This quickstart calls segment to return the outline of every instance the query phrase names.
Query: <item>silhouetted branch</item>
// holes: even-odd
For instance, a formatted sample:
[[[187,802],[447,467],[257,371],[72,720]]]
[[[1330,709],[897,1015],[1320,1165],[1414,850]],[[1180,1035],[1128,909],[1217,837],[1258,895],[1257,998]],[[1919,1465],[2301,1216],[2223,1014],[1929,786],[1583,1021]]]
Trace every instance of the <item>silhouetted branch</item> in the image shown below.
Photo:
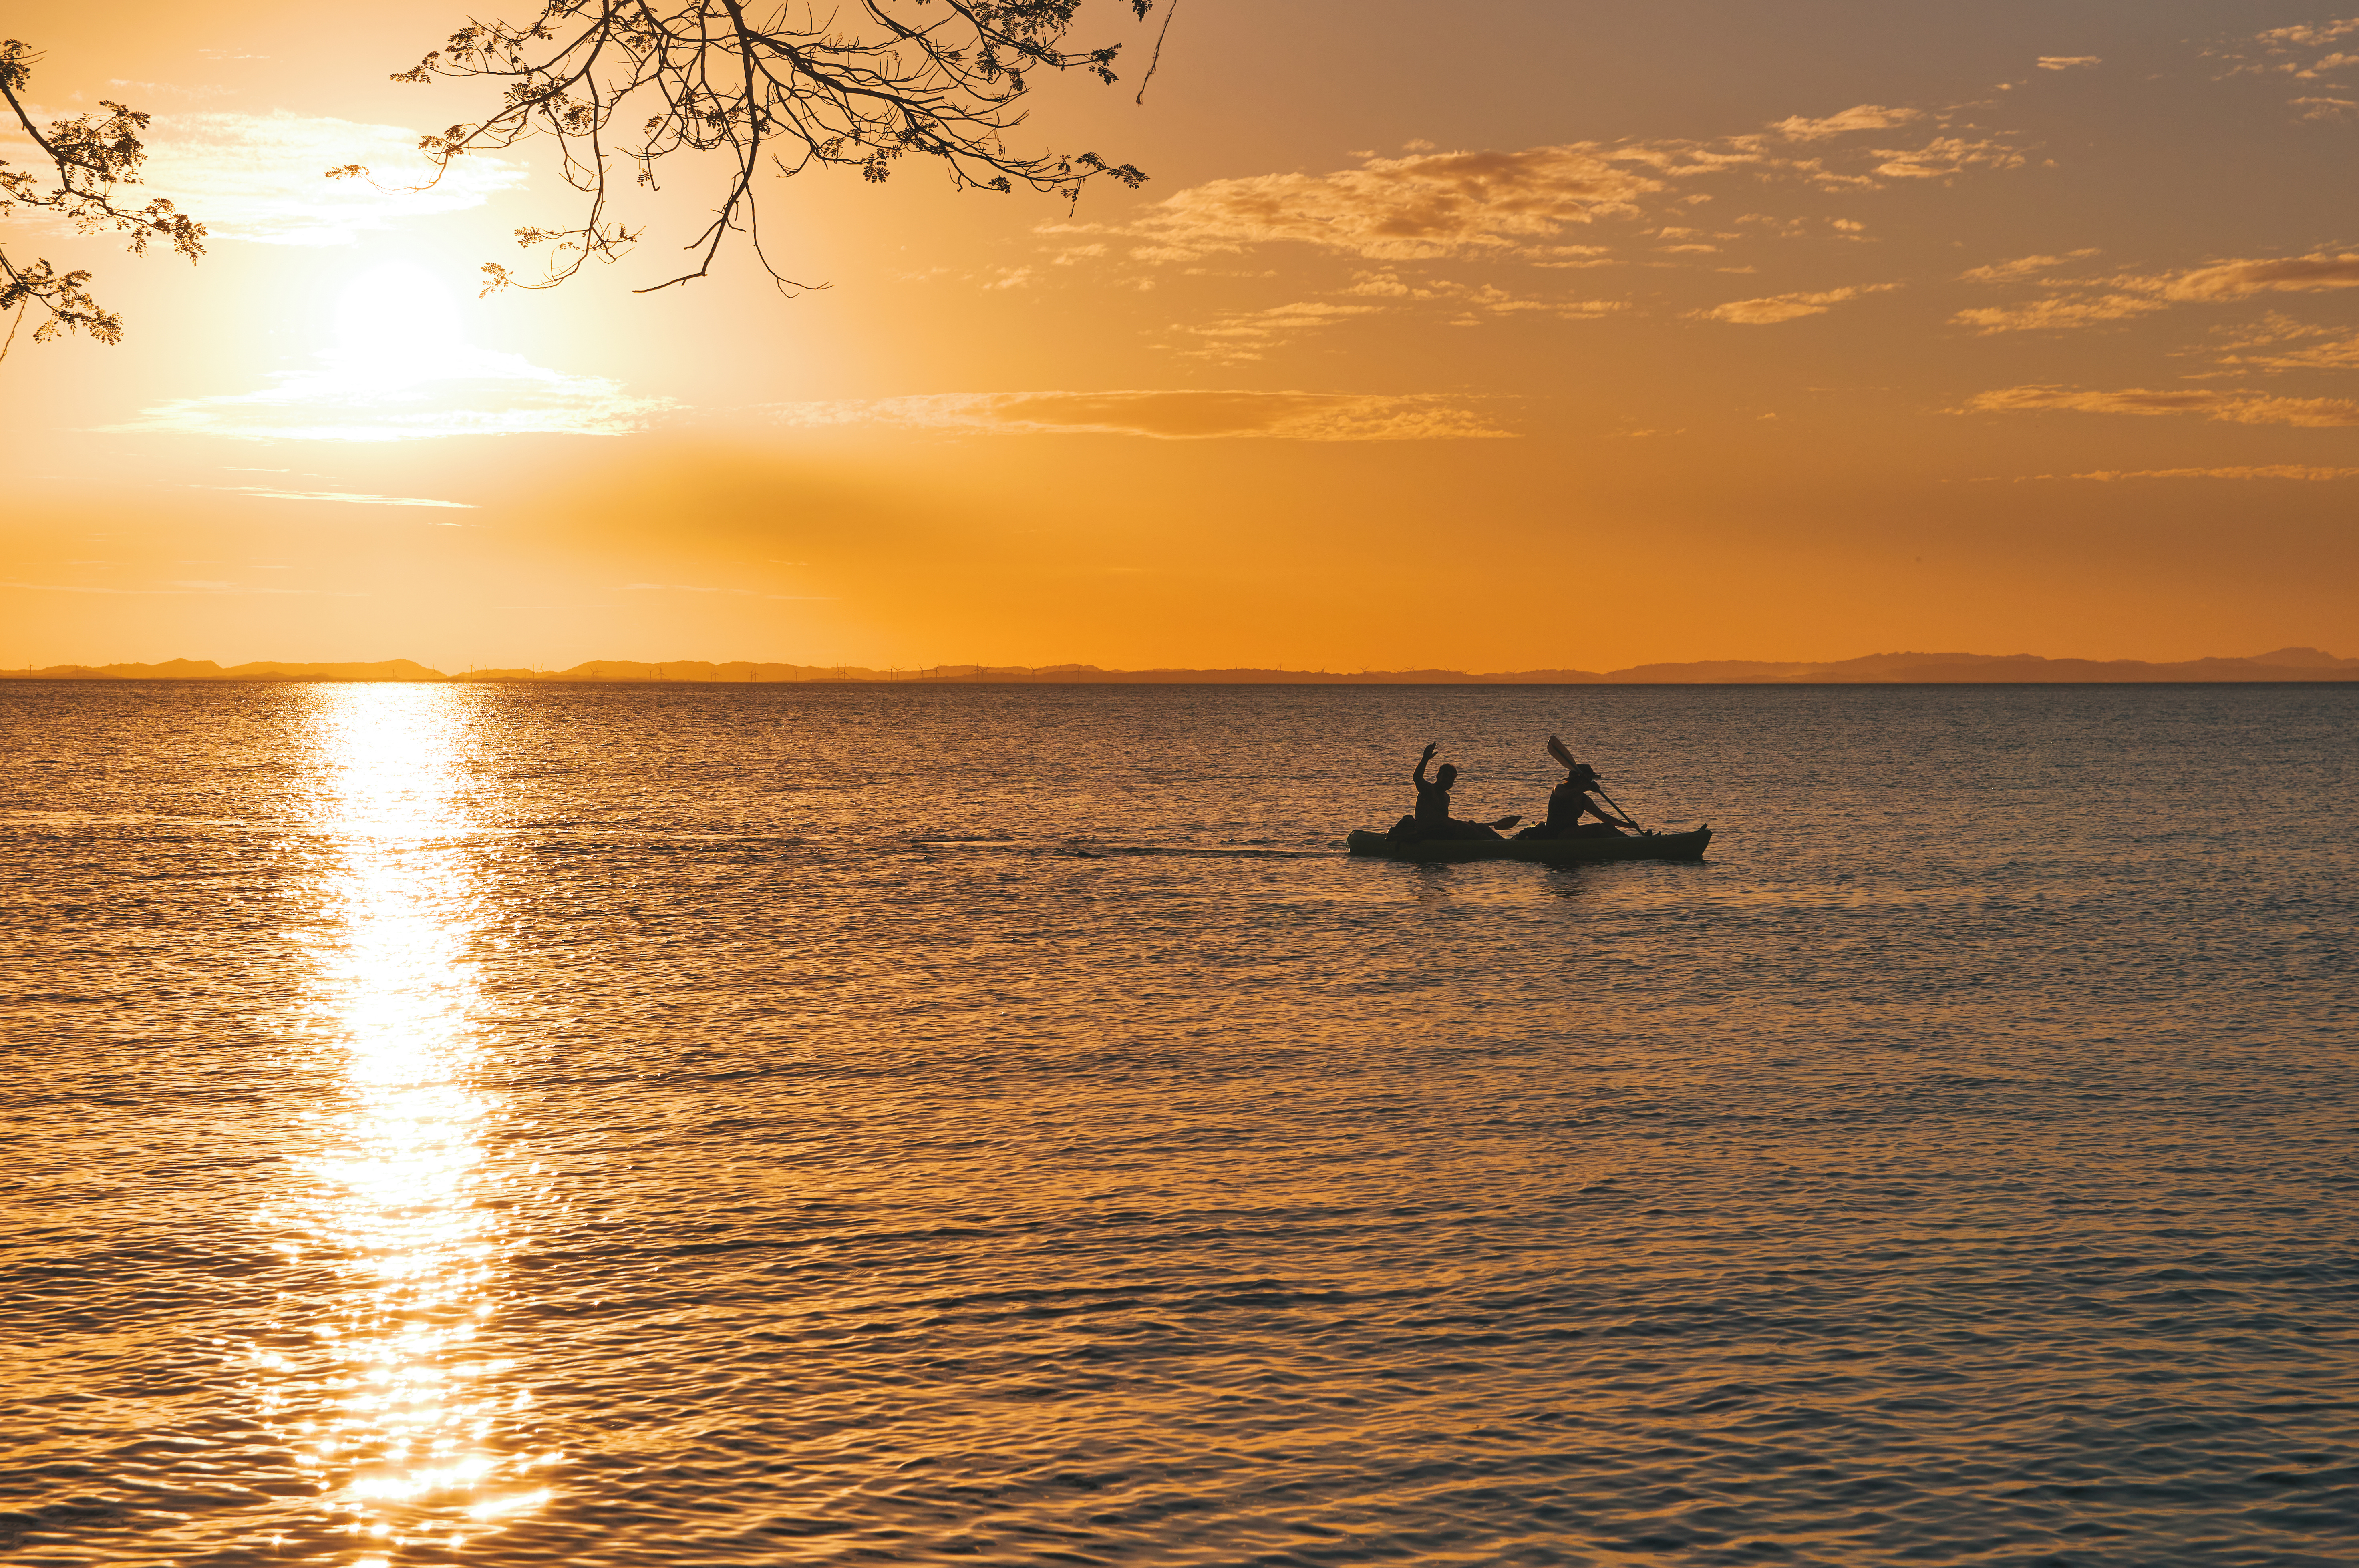
[[[1175,16],[1179,0],[1169,0],[1163,23],[1158,31],[1147,71],[1142,76],[1138,91],[1135,97],[1135,103],[1143,105],[1145,90],[1158,68],[1162,48]]]
[[[536,133],[555,137],[565,179],[591,198],[582,222],[571,228],[516,230],[520,246],[554,245],[545,277],[529,283],[498,263],[484,264],[484,295],[508,287],[549,287],[573,276],[590,257],[614,262],[644,233],[608,219],[609,175],[616,159],[634,166],[636,183],[655,188],[657,163],[679,152],[726,152],[734,166],[713,220],[686,245],[697,265],[641,293],[707,276],[730,233],[744,232],[764,269],[783,287],[802,287],[773,265],[759,234],[757,176],[766,164],[788,178],[816,164],[858,166],[865,180],[881,183],[907,154],[937,157],[955,188],[1011,191],[1016,184],[1072,198],[1101,175],[1135,189],[1147,175],[1093,154],[1025,156],[1008,151],[1005,138],[1020,125],[1028,71],[1083,70],[1112,84],[1118,47],[1065,49],[1081,0],[858,0],[823,15],[804,2],[757,17],[739,0],[546,0],[530,25],[473,21],[395,81],[487,77],[506,82],[501,109],[483,123],[456,124],[419,141],[439,179],[459,156],[504,149]],[[609,129],[628,109],[636,130],[610,146]],[[367,177],[364,166],[345,165],[330,178]],[[1142,21],[1154,0],[1125,0]]]
[[[45,130],[36,124],[21,95],[39,56],[17,39],[0,41],[0,94],[23,130],[56,170],[54,187],[0,158],[0,213],[19,207],[53,213],[86,233],[109,230],[130,232],[129,251],[144,255],[152,241],[162,240],[192,261],[203,254],[204,229],[162,197],[139,209],[117,204],[114,193],[119,186],[139,183],[136,175],[147,154],[138,137],[151,116],[110,100],[101,100],[103,114],[51,122]],[[46,258],[22,264],[0,250],[0,314],[15,310],[18,325],[32,303],[41,304],[48,315],[32,335],[36,342],[50,341],[61,330],[88,332],[101,342],[116,343],[124,334],[120,317],[102,308],[86,289],[92,275],[82,268],[60,273]],[[0,356],[14,343],[13,325]]]

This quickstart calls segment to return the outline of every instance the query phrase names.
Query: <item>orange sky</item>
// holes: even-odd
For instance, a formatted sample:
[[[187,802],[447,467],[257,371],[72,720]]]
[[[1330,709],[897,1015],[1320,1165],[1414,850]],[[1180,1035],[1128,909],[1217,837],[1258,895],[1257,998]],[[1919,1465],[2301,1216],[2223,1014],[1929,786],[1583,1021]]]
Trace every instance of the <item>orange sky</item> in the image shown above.
[[[951,194],[913,162],[882,188],[837,173],[779,185],[765,215],[786,265],[833,287],[783,299],[737,254],[716,279],[645,297],[704,218],[695,178],[671,180],[638,254],[549,293],[474,298],[479,264],[518,261],[510,231],[575,215],[536,143],[413,198],[320,178],[332,163],[398,168],[406,133],[483,114],[477,89],[389,83],[462,13],[399,0],[321,31],[309,4],[83,6],[6,24],[45,52],[32,95],[53,114],[117,96],[155,114],[148,181],[212,227],[197,268],[0,218],[9,253],[90,265],[129,340],[16,345],[0,369],[9,478],[0,537],[0,662],[415,658],[444,668],[673,657],[910,666],[943,663],[1521,668],[1942,649],[2164,660],[2306,643],[2358,654],[2359,18],[2285,4],[1571,4],[1276,5],[1185,0],[1151,90],[1062,81],[1037,96],[1040,141],[1136,161],[1154,177],[1136,195],[1094,187],[1073,213],[1046,198]],[[1139,40],[1126,6],[1094,0],[1091,34]]]

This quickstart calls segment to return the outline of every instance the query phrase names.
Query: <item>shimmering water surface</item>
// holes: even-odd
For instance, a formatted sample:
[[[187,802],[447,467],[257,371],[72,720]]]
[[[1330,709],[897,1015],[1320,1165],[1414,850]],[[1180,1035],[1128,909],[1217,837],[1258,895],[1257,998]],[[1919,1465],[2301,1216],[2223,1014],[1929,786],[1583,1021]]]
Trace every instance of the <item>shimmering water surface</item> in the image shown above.
[[[11,684],[0,688],[6,1058],[0,1238],[0,1555],[27,1564],[904,1563],[2342,1564],[2359,1560],[2353,1054],[2357,688],[503,688]],[[1417,747],[1440,738],[1465,767],[1462,815],[1538,810],[1559,730],[1643,818],[1718,830],[1706,864],[1395,866],[1344,859],[1341,833],[1398,816]]]

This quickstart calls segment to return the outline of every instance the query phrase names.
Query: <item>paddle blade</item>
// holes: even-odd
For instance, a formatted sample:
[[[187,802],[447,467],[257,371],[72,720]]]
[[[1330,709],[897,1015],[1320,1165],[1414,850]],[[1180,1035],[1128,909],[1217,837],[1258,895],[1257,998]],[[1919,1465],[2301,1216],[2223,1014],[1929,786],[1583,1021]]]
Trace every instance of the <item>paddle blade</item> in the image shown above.
[[[1551,733],[1548,741],[1548,750],[1552,756],[1570,771],[1576,765],[1573,758],[1560,738]]]

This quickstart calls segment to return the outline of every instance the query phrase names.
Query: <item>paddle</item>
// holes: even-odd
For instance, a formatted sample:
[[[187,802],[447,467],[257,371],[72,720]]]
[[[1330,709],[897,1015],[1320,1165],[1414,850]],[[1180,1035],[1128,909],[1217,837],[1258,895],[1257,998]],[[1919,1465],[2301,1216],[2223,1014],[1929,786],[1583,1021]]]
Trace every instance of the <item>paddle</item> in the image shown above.
[[[1593,784],[1592,787],[1619,814],[1635,827],[1638,827],[1642,833],[1652,832],[1637,823],[1634,816],[1620,806],[1618,803],[1600,786]]]
[[[1551,734],[1549,738],[1547,748],[1550,754],[1571,772],[1579,765],[1558,736]],[[1589,786],[1620,815],[1633,826],[1639,827],[1642,833],[1648,831],[1596,783],[1593,776]]]

